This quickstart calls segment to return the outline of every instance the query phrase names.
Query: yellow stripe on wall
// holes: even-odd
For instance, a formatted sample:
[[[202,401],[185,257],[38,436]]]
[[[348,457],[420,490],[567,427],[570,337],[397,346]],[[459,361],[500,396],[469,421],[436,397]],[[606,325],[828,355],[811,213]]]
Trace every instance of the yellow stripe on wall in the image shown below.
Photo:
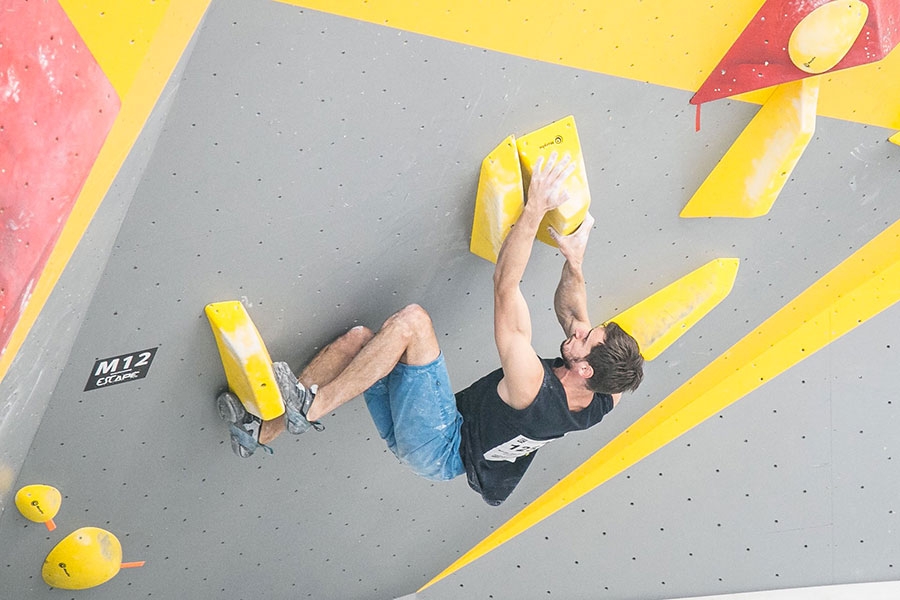
[[[119,0],[59,0],[61,5],[121,98],[125,97],[132,84],[169,7],[171,0],[130,0],[126,2]]]
[[[763,0],[683,0],[668,2],[592,2],[585,0],[563,3],[540,0],[453,0],[418,2],[403,0],[279,0],[286,3],[522,57],[695,92],[763,4]],[[884,61],[824,75],[818,114],[900,130],[900,51],[895,50]],[[761,104],[770,95],[771,89],[737,97]]]
[[[877,314],[900,300],[900,224],[899,220],[844,261],[680,387],[579,467],[465,554],[422,588],[426,588],[496,548],[641,460]]]

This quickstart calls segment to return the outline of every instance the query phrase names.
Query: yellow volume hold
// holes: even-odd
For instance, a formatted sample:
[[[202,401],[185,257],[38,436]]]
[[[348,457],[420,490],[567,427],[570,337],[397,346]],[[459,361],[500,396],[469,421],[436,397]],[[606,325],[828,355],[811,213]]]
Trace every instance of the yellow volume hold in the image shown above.
[[[779,85],[699,188],[681,212],[681,217],[733,217],[748,218],[761,216],[768,213],[812,137],[815,127],[819,85],[819,77],[810,77],[801,80]]]
[[[537,239],[551,246],[557,245],[546,229],[551,226],[562,235],[569,235],[581,225],[590,207],[591,199],[581,146],[576,127],[574,117],[570,115],[524,136],[519,138],[516,142],[524,177],[529,180],[537,159],[542,156],[546,162],[551,152],[556,151],[561,159],[568,152],[577,167],[565,182],[570,198],[565,204],[547,213],[537,233]]]
[[[259,333],[240,301],[226,301],[207,305],[205,311],[211,326],[223,364],[229,387],[241,401],[248,412],[264,420],[274,419],[284,414],[284,406],[282,397],[275,379],[271,358]]]
[[[889,138],[889,141],[899,146],[900,146],[900,132],[898,132]]]
[[[739,260],[735,258],[720,258],[710,262],[659,291],[611,319],[637,340],[645,360],[653,360],[721,302],[731,291],[738,271]]]
[[[572,472],[462,556],[422,588],[426,588],[477,559],[571,503],[706,420],[900,300],[900,224],[899,220],[849,257],[695,375]]]
[[[476,198],[474,220],[470,248],[471,252],[496,264],[500,248],[505,238],[523,210],[524,202],[524,195],[521,169],[514,136],[510,136],[489,153],[482,163]]]

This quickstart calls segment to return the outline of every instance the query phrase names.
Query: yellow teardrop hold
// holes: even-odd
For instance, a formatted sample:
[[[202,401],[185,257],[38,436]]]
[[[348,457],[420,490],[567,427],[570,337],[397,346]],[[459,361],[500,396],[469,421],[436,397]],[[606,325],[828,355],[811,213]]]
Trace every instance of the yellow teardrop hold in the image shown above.
[[[75,590],[91,588],[106,582],[116,575],[121,568],[122,558],[122,547],[116,536],[105,530],[94,527],[83,527],[71,533],[57,544],[46,557],[42,570],[42,577],[47,584],[54,588]]]
[[[793,31],[789,40],[788,49],[791,60],[799,69],[811,74],[821,74],[835,67],[848,53],[862,30],[868,16],[868,6],[860,0],[834,0],[815,9],[803,18]]]
[[[33,522],[44,523],[54,518],[60,509],[61,503],[61,494],[55,487],[39,484],[23,486],[15,495],[15,503],[18,509],[25,518]]]

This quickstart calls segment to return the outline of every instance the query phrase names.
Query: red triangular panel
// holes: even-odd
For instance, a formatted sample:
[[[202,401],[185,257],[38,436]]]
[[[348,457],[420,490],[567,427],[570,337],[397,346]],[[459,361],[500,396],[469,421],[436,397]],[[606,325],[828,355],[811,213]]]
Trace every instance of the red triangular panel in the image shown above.
[[[0,0],[2,23],[0,27],[0,212],[2,219],[0,230],[0,353],[7,342],[29,298],[33,286],[39,277],[120,108],[120,102],[113,88],[57,0]]]
[[[690,101],[693,105],[797,80],[810,75],[791,63],[787,48],[791,34],[799,22],[811,12],[832,0],[767,0]],[[829,72],[878,61],[884,58],[900,41],[900,0],[863,0],[869,7],[868,18],[859,36],[845,57]]]

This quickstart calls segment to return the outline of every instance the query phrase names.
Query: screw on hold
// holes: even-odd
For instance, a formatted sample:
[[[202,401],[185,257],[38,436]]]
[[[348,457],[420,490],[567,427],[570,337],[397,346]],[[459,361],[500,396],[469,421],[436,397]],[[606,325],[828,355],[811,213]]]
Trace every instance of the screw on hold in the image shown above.
[[[563,137],[561,136],[556,136],[554,140],[555,143],[557,144],[561,144],[563,141]]]
[[[68,577],[72,577],[71,576],[68,572],[66,566],[66,564],[62,562],[61,561],[58,565]]]
[[[39,505],[39,501],[35,500],[31,502],[31,505],[35,507],[42,515],[43,513],[43,512]]]
[[[817,57],[813,56],[808,62],[804,63],[804,66],[808,68],[810,68],[810,67],[812,63],[815,59]]]

